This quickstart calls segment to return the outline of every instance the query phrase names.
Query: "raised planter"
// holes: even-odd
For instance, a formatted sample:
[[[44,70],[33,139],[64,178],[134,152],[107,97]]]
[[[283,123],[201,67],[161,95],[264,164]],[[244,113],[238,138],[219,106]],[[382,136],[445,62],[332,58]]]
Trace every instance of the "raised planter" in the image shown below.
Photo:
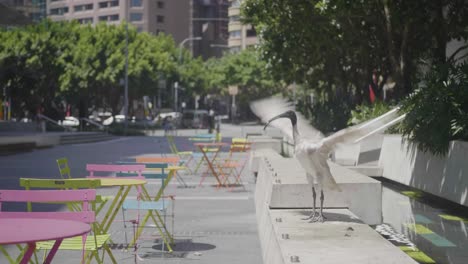
[[[448,154],[444,157],[438,156],[418,150],[415,144],[411,144],[404,140],[401,135],[386,135],[383,142],[378,166],[383,168],[383,177],[421,190],[468,207],[468,143],[461,141],[451,141]]]

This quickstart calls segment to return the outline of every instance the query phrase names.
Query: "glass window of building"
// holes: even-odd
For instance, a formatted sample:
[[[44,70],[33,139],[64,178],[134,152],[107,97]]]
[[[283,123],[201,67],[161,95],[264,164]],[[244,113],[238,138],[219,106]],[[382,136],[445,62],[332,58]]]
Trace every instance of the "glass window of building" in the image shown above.
[[[142,0],[131,0],[130,5],[132,7],[141,7],[142,5]]]
[[[114,7],[119,6],[119,1],[117,0],[112,1],[108,2],[110,3],[110,7]]]
[[[157,8],[162,9],[164,8],[164,4],[166,4],[162,1],[158,1],[157,4]]]
[[[93,18],[91,17],[89,18],[83,18],[76,20],[81,24],[89,24],[93,23]]]
[[[100,2],[99,4],[99,8],[107,8],[108,6],[108,2]]]
[[[113,14],[115,15],[110,15],[109,18],[110,21],[118,21],[119,19],[119,15],[117,14]]]
[[[256,32],[256,31],[253,25],[249,25],[248,27],[247,25],[246,36],[249,37],[255,37],[257,35]]]
[[[158,15],[157,18],[157,23],[164,23],[164,16]]]
[[[99,18],[99,21],[107,21],[108,20],[108,16],[99,16],[98,20]]]
[[[229,37],[232,38],[240,38],[241,36],[241,31],[239,30],[237,31],[233,31],[229,32]]]
[[[240,7],[240,1],[239,0],[235,0],[231,2],[231,7]]]
[[[230,22],[236,22],[240,21],[240,19],[238,15],[234,16],[230,16],[229,19]]]
[[[130,21],[141,21],[143,20],[143,16],[142,13],[130,13]]]

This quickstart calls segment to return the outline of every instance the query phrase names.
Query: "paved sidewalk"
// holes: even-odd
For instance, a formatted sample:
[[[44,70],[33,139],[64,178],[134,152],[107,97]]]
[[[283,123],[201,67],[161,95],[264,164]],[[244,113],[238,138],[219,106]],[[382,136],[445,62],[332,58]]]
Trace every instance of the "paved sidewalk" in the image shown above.
[[[214,177],[207,177],[203,184],[199,186],[201,175],[182,175],[190,187],[184,188],[174,179],[164,193],[176,195],[174,232],[175,236],[174,252],[170,254],[162,250],[160,238],[155,228],[145,228],[142,237],[138,242],[137,258],[133,249],[126,249],[129,239],[133,234],[132,226],[123,227],[121,211],[117,216],[110,230],[113,242],[112,251],[119,263],[214,263],[242,263],[255,264],[262,263],[260,245],[258,237],[254,202],[255,178],[246,168],[243,174],[244,188],[236,187],[231,190],[224,188],[216,189]],[[0,157],[0,165],[3,169],[0,173],[0,188],[15,188],[19,177],[33,177],[54,178],[58,176],[55,159],[66,155],[71,163],[72,176],[77,177],[84,175],[85,164],[94,162],[103,163],[112,162],[136,155],[147,155],[153,153],[170,152],[163,137],[123,137],[118,139],[103,142],[69,145],[59,145],[52,148],[40,149],[30,152]],[[80,263],[81,252],[59,251],[53,263]],[[118,188],[106,188],[97,190],[101,195],[114,195]],[[148,190],[158,189],[160,183],[156,180],[149,180]],[[191,144],[186,138],[180,137],[176,143],[184,145]],[[0,254],[0,263],[7,263],[4,257]],[[136,197],[136,190],[132,190],[129,196]],[[239,131],[236,127],[232,127],[229,133]],[[9,245],[8,250],[14,252],[15,248]],[[261,127],[257,125],[257,131],[261,131]],[[135,217],[135,211],[129,215]],[[128,239],[126,243],[125,233]],[[223,136],[226,141],[229,139]]]

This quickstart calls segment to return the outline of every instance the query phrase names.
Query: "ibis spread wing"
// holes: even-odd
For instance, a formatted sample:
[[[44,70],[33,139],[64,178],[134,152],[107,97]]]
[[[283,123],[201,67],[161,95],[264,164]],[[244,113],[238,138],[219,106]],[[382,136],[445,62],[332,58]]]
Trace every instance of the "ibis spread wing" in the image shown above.
[[[399,116],[398,113],[399,108],[395,108],[380,116],[363,123],[343,129],[329,136],[322,141],[324,150],[329,151],[333,150],[336,145],[340,143],[353,143],[356,141],[375,133],[381,131],[386,128],[389,124],[393,124],[401,120],[404,116]]]
[[[278,96],[274,96],[254,101],[250,103],[250,107],[253,112],[262,122],[267,123],[272,118],[285,112],[289,110],[294,110],[294,105],[290,102],[288,102],[285,98]],[[297,111],[296,114],[298,121],[297,125],[301,138],[305,138],[318,141],[324,137],[322,133],[318,130],[311,126],[307,119],[299,113]],[[291,122],[289,119],[280,118],[282,119],[277,119],[270,123],[270,125],[279,129],[286,136],[292,141],[293,139],[293,134]]]

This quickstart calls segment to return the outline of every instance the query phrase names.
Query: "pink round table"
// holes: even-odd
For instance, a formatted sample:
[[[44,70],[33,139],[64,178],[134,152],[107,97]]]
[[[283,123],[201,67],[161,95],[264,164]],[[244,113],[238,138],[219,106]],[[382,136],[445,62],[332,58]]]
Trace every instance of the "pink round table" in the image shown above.
[[[41,241],[56,240],[53,248],[49,253],[45,262],[43,263],[50,263],[59,247],[63,239],[76,236],[83,235],[90,232],[91,228],[89,224],[77,221],[66,220],[48,219],[24,218],[0,218],[0,245],[11,244],[15,244],[28,243],[28,249],[20,263],[28,263],[36,247],[36,242]]]

